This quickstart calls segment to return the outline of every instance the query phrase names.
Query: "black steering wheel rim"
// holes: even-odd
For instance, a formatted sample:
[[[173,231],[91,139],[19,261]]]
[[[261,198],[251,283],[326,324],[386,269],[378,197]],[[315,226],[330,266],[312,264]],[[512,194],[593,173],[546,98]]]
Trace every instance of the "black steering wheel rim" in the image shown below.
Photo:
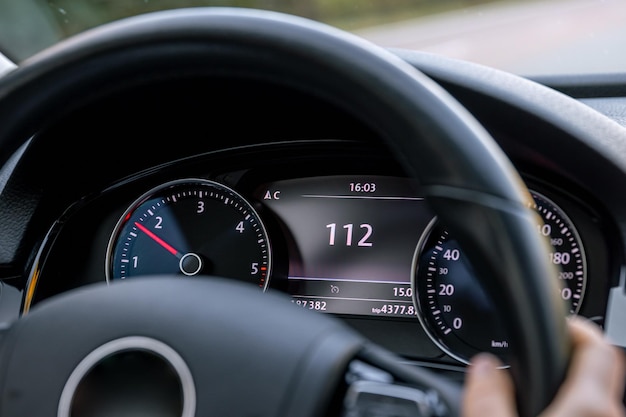
[[[199,8],[162,12],[125,20],[80,35],[34,57],[0,82],[0,162],[5,163],[25,141],[64,112],[119,86],[147,82],[153,77],[174,76],[197,73],[218,77],[240,77],[279,83],[322,98],[344,108],[379,133],[408,173],[417,178],[437,215],[464,247],[495,302],[510,333],[513,355],[511,366],[516,382],[526,388],[518,394],[523,415],[536,415],[551,400],[564,374],[569,354],[569,344],[565,327],[565,310],[556,296],[554,269],[545,256],[545,242],[535,233],[535,213],[527,207],[531,197],[512,165],[488,134],[465,109],[435,83],[393,54],[338,30],[307,20],[270,12],[238,9]]]

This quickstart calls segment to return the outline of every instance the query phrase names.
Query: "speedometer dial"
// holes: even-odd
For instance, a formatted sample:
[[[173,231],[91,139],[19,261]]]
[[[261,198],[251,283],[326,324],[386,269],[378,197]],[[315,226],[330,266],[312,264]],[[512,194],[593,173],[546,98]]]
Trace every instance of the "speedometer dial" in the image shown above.
[[[148,192],[131,205],[119,221],[111,238],[107,256],[107,280],[122,280],[144,275],[165,274],[177,274],[183,277],[210,275],[232,278],[250,282],[266,289],[271,266],[271,255],[268,237],[262,222],[255,210],[242,196],[224,185],[203,179],[185,179],[164,184]]]
[[[418,248],[414,262],[413,284],[415,301],[421,323],[433,341],[453,358],[465,363],[475,354],[482,351],[490,351],[505,360],[509,349],[509,341],[505,330],[501,325],[494,307],[481,286],[457,241],[434,220]],[[583,300],[586,282],[586,264],[583,245],[574,225],[562,210],[553,202],[539,193],[531,191],[535,203],[533,207],[540,215],[543,222],[537,225],[537,232],[549,239],[553,247],[546,255],[559,269],[559,278],[561,286],[561,296],[568,305],[570,314],[577,314]]]

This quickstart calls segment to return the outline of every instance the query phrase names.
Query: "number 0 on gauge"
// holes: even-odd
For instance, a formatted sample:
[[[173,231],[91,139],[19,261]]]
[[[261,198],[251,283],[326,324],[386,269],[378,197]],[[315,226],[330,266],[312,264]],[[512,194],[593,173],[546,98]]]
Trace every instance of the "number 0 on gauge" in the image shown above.
[[[118,222],[108,245],[106,265],[107,281],[123,280],[139,276],[169,274],[183,277],[216,276],[248,281],[266,290],[271,266],[271,252],[267,233],[261,219],[249,202],[232,189],[219,183],[203,179],[184,179],[163,184],[149,191],[135,201],[126,211]]]

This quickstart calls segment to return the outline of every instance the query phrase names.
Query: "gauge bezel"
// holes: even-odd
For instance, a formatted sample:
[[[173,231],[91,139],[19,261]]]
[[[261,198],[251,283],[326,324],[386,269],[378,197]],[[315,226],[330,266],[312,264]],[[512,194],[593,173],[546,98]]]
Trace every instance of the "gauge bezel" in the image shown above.
[[[413,301],[415,305],[416,315],[424,331],[431,341],[442,351],[447,355],[452,358],[467,365],[470,363],[468,359],[466,359],[452,351],[450,348],[437,337],[437,333],[425,317],[418,294],[417,285],[417,278],[420,260],[424,248],[431,234],[439,221],[436,215],[428,224],[421,236],[416,247],[416,250],[412,261],[411,274],[411,285],[413,289]]]
[[[580,253],[582,268],[582,289],[580,293],[580,297],[576,307],[573,311],[570,309],[570,315],[577,315],[580,311],[584,302],[588,284],[588,273],[587,256],[585,246],[582,241],[580,234],[576,225],[562,208],[555,202],[544,194],[534,190],[530,190],[530,193],[538,196],[558,211],[559,216],[572,227],[569,229],[574,236],[574,240],[577,242]],[[538,205],[535,199],[533,197],[534,204],[531,208],[536,209]]]
[[[467,358],[456,352],[445,343],[439,336],[439,330],[435,328],[426,317],[426,312],[420,300],[419,291],[417,287],[417,278],[419,274],[420,260],[426,245],[432,233],[438,225],[438,218],[435,216],[429,223],[420,237],[412,262],[412,268],[411,285],[413,289],[413,301],[415,305],[416,314],[422,328],[430,340],[443,352],[451,358],[465,365],[469,365],[471,358]],[[554,208],[562,219],[571,226],[570,230],[573,235],[580,252],[583,273],[582,280],[582,287],[579,300],[575,308],[569,311],[569,315],[575,315],[579,313],[584,302],[588,283],[588,271],[586,254],[584,245],[581,237],[575,224],[561,207],[544,194],[531,189],[529,191],[532,195],[536,195]],[[529,207],[536,210],[538,205],[533,196],[533,204]],[[504,364],[501,368],[509,368],[509,364]]]
[[[267,247],[267,270],[264,283],[261,288],[263,292],[267,291],[270,283],[272,271],[272,251],[270,239],[264,223],[261,217],[253,205],[248,199],[228,185],[209,179],[198,177],[188,177],[165,182],[153,187],[141,195],[132,202],[119,218],[108,240],[105,261],[105,280],[109,286],[115,279],[112,275],[114,253],[116,244],[128,217],[132,215],[139,207],[147,201],[165,190],[187,185],[192,186],[205,186],[217,189],[233,196],[247,207],[245,207],[258,222],[258,226],[265,240]]]

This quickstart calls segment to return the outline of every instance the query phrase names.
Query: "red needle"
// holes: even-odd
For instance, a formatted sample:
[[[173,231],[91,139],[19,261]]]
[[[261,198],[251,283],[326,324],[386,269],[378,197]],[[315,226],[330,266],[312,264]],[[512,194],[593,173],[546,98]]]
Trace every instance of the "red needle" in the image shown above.
[[[139,223],[135,221],[135,226],[137,227],[156,242],[168,251],[179,258],[183,255],[173,247],[160,238],[148,229]]]

